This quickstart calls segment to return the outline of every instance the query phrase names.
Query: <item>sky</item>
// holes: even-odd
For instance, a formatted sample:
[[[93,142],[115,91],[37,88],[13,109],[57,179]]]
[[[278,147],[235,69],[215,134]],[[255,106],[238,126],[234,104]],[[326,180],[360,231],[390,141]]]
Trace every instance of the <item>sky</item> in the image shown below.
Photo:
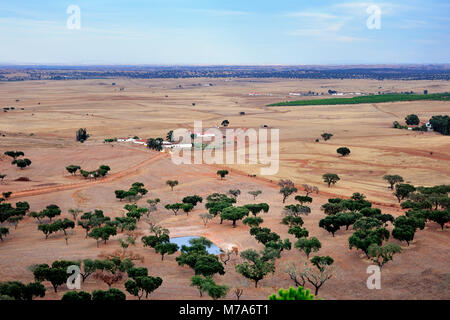
[[[16,1],[0,0],[0,64],[57,64],[80,65],[86,64],[163,65],[296,65],[370,64],[450,63],[450,1],[426,0],[409,0],[369,2],[363,1],[295,0],[129,0],[125,1],[107,0],[22,0]],[[75,11],[67,11],[70,6],[79,8],[79,20]]]

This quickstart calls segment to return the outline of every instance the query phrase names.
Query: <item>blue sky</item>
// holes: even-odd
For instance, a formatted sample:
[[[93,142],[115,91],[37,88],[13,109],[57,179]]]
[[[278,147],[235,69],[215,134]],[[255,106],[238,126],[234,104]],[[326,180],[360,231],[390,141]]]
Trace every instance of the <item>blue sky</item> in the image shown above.
[[[433,0],[386,1],[372,2],[361,1],[289,0],[268,1],[264,0],[129,0],[125,1],[105,0],[36,1],[28,0],[12,1],[0,0],[0,63],[81,64],[239,64],[366,64],[401,63],[450,63],[450,2]],[[81,11],[81,30],[69,30],[65,24],[69,16],[66,11],[69,5],[78,5]],[[367,28],[366,22],[370,15],[366,11],[370,5],[377,5],[381,10],[381,26],[380,30]]]

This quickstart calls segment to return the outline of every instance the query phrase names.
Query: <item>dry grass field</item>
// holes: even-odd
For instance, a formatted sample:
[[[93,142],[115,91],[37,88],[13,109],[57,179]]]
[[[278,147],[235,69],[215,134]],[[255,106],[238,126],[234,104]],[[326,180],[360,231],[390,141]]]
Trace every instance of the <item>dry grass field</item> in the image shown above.
[[[158,197],[162,201],[152,221],[169,229],[172,237],[196,235],[206,236],[223,249],[236,246],[242,251],[249,248],[263,249],[248,233],[249,228],[240,221],[235,229],[228,221],[220,225],[217,218],[205,227],[198,215],[207,211],[201,203],[188,217],[182,213],[175,217],[164,208],[165,204],[179,202],[184,196],[198,194],[204,198],[215,191],[225,193],[230,189],[242,190],[238,205],[255,202],[247,191],[259,189],[263,192],[256,201],[270,204],[270,212],[264,215],[264,225],[286,238],[295,239],[287,233],[287,226],[280,224],[283,206],[276,182],[289,177],[297,185],[308,183],[319,187],[321,193],[313,196],[312,213],[304,219],[306,228],[323,243],[320,254],[333,256],[338,273],[319,291],[323,299],[450,299],[450,231],[430,222],[424,230],[420,230],[409,247],[402,243],[403,252],[382,269],[382,290],[369,290],[366,286],[368,260],[358,251],[349,249],[347,240],[352,231],[338,231],[334,238],[317,224],[325,216],[319,207],[330,197],[349,197],[354,192],[361,192],[384,212],[397,216],[403,213],[387,184],[382,178],[385,174],[400,174],[408,184],[428,186],[450,183],[450,141],[448,137],[432,132],[422,133],[392,128],[392,121],[403,121],[406,115],[414,112],[425,122],[433,115],[450,114],[450,103],[440,101],[424,101],[332,106],[266,107],[269,103],[298,99],[288,93],[313,91],[326,93],[330,89],[342,92],[392,92],[409,91],[450,92],[450,83],[443,81],[309,80],[221,79],[174,79],[160,80],[101,79],[73,81],[35,81],[0,83],[0,107],[16,107],[12,111],[0,112],[0,173],[8,175],[0,185],[0,192],[13,191],[12,201],[28,201],[33,211],[38,211],[53,203],[61,207],[65,218],[69,208],[79,208],[85,211],[100,209],[112,217],[124,215],[123,204],[114,197],[114,190],[127,188],[136,181],[143,182],[150,193],[137,203],[145,206],[145,199]],[[239,165],[174,165],[167,154],[151,151],[141,146],[124,143],[105,144],[103,139],[136,135],[142,138],[165,136],[170,129],[193,128],[194,120],[202,120],[204,128],[218,126],[225,119],[230,120],[230,128],[259,128],[262,124],[280,130],[280,170],[275,176],[259,176],[259,166]],[[0,279],[31,281],[34,276],[26,267],[39,263],[49,263],[58,259],[76,260],[96,257],[103,252],[111,252],[119,248],[120,234],[98,248],[94,239],[85,239],[83,229],[77,226],[67,245],[62,234],[51,235],[46,241],[33,219],[27,216],[0,244]],[[136,246],[127,249],[146,257],[140,265],[148,267],[150,274],[163,277],[163,285],[150,296],[155,299],[198,299],[197,289],[188,286],[193,270],[177,265],[175,258],[178,254],[167,256],[162,263],[160,256],[137,240]],[[261,281],[261,286],[256,289],[233,270],[240,257],[235,257],[227,264],[225,276],[215,276],[216,282],[245,288],[242,299],[264,299],[281,287],[285,288],[293,284],[284,271],[288,262],[302,263],[306,258],[296,248],[282,254],[275,273]],[[92,170],[103,164],[111,166],[111,172],[106,178],[91,182],[68,174],[64,167],[73,164]],[[9,157],[2,154],[8,150],[21,150],[34,163],[24,170],[11,166]],[[322,180],[322,173],[337,173],[342,179],[330,189]],[[91,137],[83,144],[75,142],[75,131],[80,128],[86,128]],[[107,286],[89,277],[82,290],[89,291]],[[56,295],[47,282],[47,299],[60,298],[67,290],[64,285]],[[350,147],[351,154],[344,158],[337,155],[336,149],[342,146]],[[230,175],[223,181],[216,175],[217,168],[230,169]],[[325,131],[334,135],[330,141],[314,142]],[[174,178],[181,183],[172,192],[165,182]],[[148,220],[139,222],[139,233],[148,234]],[[14,181],[25,176],[31,181]],[[114,286],[123,290],[123,281]],[[227,298],[235,299],[232,289]],[[286,204],[295,203],[291,196]]]

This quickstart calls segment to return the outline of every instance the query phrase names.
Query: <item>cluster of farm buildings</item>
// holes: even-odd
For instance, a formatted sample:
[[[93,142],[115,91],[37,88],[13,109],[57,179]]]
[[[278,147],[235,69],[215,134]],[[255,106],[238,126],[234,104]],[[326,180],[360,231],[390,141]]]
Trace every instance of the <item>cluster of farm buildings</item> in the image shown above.
[[[427,123],[421,122],[420,125],[408,125],[408,130],[413,130],[413,129],[421,126],[424,125],[426,126],[428,132],[430,132],[434,131],[432,126],[430,122],[425,122]]]
[[[182,148],[191,148],[192,146],[192,144],[180,144],[167,141],[163,141],[162,145],[163,149]],[[119,138],[118,137],[117,142],[128,142],[141,145],[147,146],[147,140],[145,139],[124,138],[123,138]]]
[[[184,148],[191,148],[193,144],[189,143],[179,143],[168,141],[163,141],[162,145],[163,149]],[[147,141],[146,139],[124,138],[117,138],[117,142],[128,142],[141,145],[147,146]],[[191,132],[188,134],[194,134],[198,137],[203,138],[211,138],[215,137],[215,134],[211,133],[199,132]]]

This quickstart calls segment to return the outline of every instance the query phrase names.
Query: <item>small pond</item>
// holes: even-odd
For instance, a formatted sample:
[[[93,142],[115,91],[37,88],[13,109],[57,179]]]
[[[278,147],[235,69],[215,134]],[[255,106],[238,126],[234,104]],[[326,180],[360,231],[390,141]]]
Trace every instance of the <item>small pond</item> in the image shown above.
[[[198,236],[188,236],[184,237],[170,238],[170,242],[173,243],[177,244],[179,247],[180,249],[182,245],[190,246],[189,245],[189,241],[192,239],[196,239],[201,238]],[[208,248],[207,249],[208,253],[216,255],[220,254],[221,252],[220,248],[218,247],[214,244],[213,244]]]

